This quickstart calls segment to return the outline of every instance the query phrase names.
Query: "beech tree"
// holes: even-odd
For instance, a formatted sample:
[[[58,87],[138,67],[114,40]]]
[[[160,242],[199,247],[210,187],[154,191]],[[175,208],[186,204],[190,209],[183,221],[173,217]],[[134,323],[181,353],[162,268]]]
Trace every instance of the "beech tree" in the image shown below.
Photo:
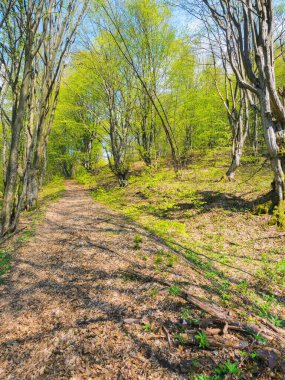
[[[226,179],[230,181],[234,180],[236,171],[240,165],[244,146],[246,139],[249,134],[250,122],[250,118],[248,96],[247,90],[239,86],[239,83],[232,74],[228,66],[228,58],[226,52],[221,48],[221,44],[219,44],[218,56],[216,56],[213,46],[211,47],[215,70],[215,85],[218,93],[222,101],[226,111],[232,135],[232,156],[231,163],[226,173]],[[223,78],[223,89],[220,88],[220,82],[217,78],[220,74]],[[217,67],[217,62],[218,58],[221,63],[221,68]],[[221,42],[218,37],[218,42]]]
[[[258,104],[250,104],[259,109],[264,136],[274,175],[274,188],[277,202],[284,200],[284,192],[285,188],[284,177],[283,149],[285,118],[285,110],[281,95],[276,85],[275,70],[276,40],[284,38],[283,32],[275,28],[276,24],[273,2],[265,0],[248,0],[238,2],[234,0],[201,0],[199,3],[201,16],[208,17],[209,24],[214,23],[223,37],[224,45],[227,51],[229,62],[240,87],[255,95],[258,100]],[[189,9],[194,5],[189,2],[185,5]],[[254,97],[250,96],[252,102]]]
[[[33,138],[30,147],[30,154],[27,160],[29,164],[27,168],[26,179],[27,183],[26,190],[26,208],[29,210],[36,207],[39,189],[45,172],[47,143],[54,117],[55,110],[57,103],[60,85],[66,58],[67,57],[75,34],[87,6],[87,1],[84,2],[82,7],[79,7],[77,1],[73,0],[54,2],[54,3],[45,35],[45,38],[40,53],[41,60],[38,77],[39,95],[37,100],[35,128],[33,132]]]
[[[0,59],[1,67],[1,80],[5,86],[1,102],[1,114],[4,144],[3,154],[4,170],[4,190],[2,212],[2,235],[15,229],[17,224],[20,212],[25,205],[29,209],[35,207],[40,180],[43,170],[42,162],[45,154],[47,140],[54,115],[62,72],[66,56],[73,41],[75,33],[87,5],[87,0],[78,6],[76,1],[71,0],[51,1],[45,0],[35,1],[14,1],[10,7],[11,11],[6,16],[1,31]],[[6,125],[11,132],[9,142]]]
[[[0,29],[1,29],[5,22],[5,21],[9,14],[12,9],[15,2],[15,0],[3,0],[0,5]]]
[[[7,85],[6,95],[10,90],[11,94],[10,109],[3,110],[4,101],[2,104],[2,114],[4,114],[11,130],[11,141],[8,147],[9,151],[5,170],[3,202],[2,209],[2,234],[7,233],[11,228],[15,228],[16,222],[16,212],[18,201],[16,194],[19,183],[18,181],[19,157],[21,134],[27,119],[29,98],[34,71],[33,63],[36,56],[43,41],[44,34],[39,35],[38,31],[42,22],[43,30],[47,26],[47,18],[42,21],[43,16],[45,1],[41,1],[17,2],[13,5],[12,10],[7,16],[3,24],[1,32],[1,40],[0,59],[2,67],[1,75],[3,83]],[[8,144],[5,140],[4,144]]]
[[[136,31],[136,21],[142,22],[142,20],[133,20],[131,16],[128,12],[122,12],[124,9],[124,3],[121,7],[115,6],[108,1],[106,4],[100,1],[99,6],[105,19],[105,27],[114,41],[121,55],[129,66],[149,100],[156,114],[163,129],[171,151],[172,160],[176,173],[180,168],[180,156],[179,149],[173,129],[169,119],[168,114],[164,106],[159,93],[153,83],[153,76],[150,82],[146,76],[145,78],[145,65],[146,61],[141,59],[140,52],[140,46],[138,43],[138,38],[139,36]],[[150,39],[149,51],[151,54],[151,49],[156,50]],[[146,9],[144,3],[142,0],[142,8]],[[147,43],[146,39],[143,44]],[[154,72],[152,71],[152,77]]]

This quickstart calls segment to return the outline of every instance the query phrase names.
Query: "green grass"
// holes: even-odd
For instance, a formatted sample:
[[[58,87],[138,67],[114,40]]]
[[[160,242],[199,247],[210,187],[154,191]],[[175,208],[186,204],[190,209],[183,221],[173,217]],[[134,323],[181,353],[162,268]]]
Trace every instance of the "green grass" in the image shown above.
[[[63,193],[65,189],[65,185],[64,178],[62,177],[54,177],[53,180],[44,186],[39,195],[39,201],[40,205],[43,204],[49,203],[49,202],[58,200]]]
[[[5,274],[10,268],[10,263],[11,257],[9,252],[4,251],[0,251],[0,283],[1,285],[4,281],[3,277]]]
[[[74,177],[75,180],[80,184],[84,185],[85,188],[94,188],[96,185],[96,183],[93,175],[87,171],[84,167],[80,167],[77,171]]]

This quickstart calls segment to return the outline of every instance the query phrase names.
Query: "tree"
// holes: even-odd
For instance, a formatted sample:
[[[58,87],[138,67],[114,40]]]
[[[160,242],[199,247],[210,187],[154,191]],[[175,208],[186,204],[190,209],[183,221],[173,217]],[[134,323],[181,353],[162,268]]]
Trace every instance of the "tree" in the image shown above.
[[[100,3],[100,7],[105,17],[105,27],[114,41],[119,50],[121,55],[125,60],[133,72],[149,99],[159,119],[170,147],[174,167],[176,171],[179,171],[180,163],[179,151],[175,136],[167,114],[159,95],[154,87],[149,90],[147,81],[144,77],[144,72],[141,60],[137,59],[136,44],[136,27],[130,28],[129,27],[132,23],[127,12],[121,12],[125,9],[123,2],[119,8],[119,6],[115,7],[108,2],[106,3]]]
[[[36,107],[36,117],[35,126],[27,160],[29,164],[26,171],[27,184],[26,189],[26,208],[30,210],[36,207],[40,185],[41,185],[45,171],[47,143],[51,128],[57,103],[60,85],[66,58],[67,58],[75,34],[86,9],[87,1],[84,1],[81,8],[77,5],[77,1],[73,0],[65,0],[67,1],[54,2],[40,55],[42,59],[38,71],[40,92],[39,90],[38,103]]]
[[[75,33],[88,2],[84,1],[78,16],[73,15],[77,9],[76,2],[72,0],[60,1],[36,0],[28,1],[14,1],[10,12],[6,17],[1,32],[0,59],[2,69],[1,74],[2,80],[5,85],[5,95],[2,101],[1,117],[8,125],[11,131],[10,142],[7,142],[6,126],[3,127],[4,136],[5,156],[3,161],[5,166],[4,173],[4,191],[2,211],[2,234],[12,231],[16,227],[21,209],[26,202],[29,209],[35,206],[43,166],[39,164],[45,155],[46,144],[55,110],[59,88],[59,84],[66,56],[73,41]]]
[[[1,74],[5,83],[11,92],[11,111],[6,112],[2,110],[11,129],[11,142],[9,146],[9,151],[7,165],[4,171],[5,175],[4,182],[4,192],[2,210],[2,234],[7,233],[11,228],[15,228],[17,203],[16,194],[18,183],[18,166],[21,133],[24,127],[27,116],[29,98],[33,75],[33,63],[36,56],[43,41],[44,33],[39,36],[38,32],[43,15],[45,5],[43,0],[38,2],[36,0],[27,2],[15,2],[10,13],[6,17],[1,32],[2,36],[1,41],[0,60],[2,68]],[[44,19],[42,26],[45,30],[47,23],[47,19]]]
[[[202,0],[200,3],[203,14],[207,14],[209,23],[214,22],[216,26],[221,32],[231,66],[240,87],[255,95],[259,101],[260,113],[264,136],[274,175],[274,188],[277,201],[283,201],[285,186],[284,180],[282,149],[283,145],[285,118],[285,110],[276,85],[274,61],[276,51],[275,38],[280,38],[280,33],[278,36],[274,35],[274,10],[272,1],[258,0],[247,0],[239,3],[233,0],[223,1]],[[188,8],[192,5],[188,3]]]

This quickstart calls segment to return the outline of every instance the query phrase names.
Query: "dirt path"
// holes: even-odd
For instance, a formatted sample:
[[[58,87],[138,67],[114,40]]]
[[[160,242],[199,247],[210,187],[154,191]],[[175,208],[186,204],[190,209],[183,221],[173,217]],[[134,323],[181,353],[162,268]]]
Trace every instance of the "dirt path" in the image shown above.
[[[44,220],[38,227],[35,237],[13,256],[11,272],[4,286],[0,287],[0,379],[180,379],[189,378],[187,354],[180,353],[177,360],[177,348],[171,348],[161,327],[166,321],[176,321],[178,317],[177,311],[184,305],[162,288],[158,289],[157,284],[143,283],[124,275],[124,270],[130,268],[144,268],[149,257],[162,246],[144,231],[139,229],[111,210],[93,201],[88,193],[76,184],[69,182],[63,197],[56,203],[49,205]],[[185,270],[179,262],[174,270],[169,270],[168,278],[177,279]],[[134,238],[137,235],[143,236],[142,249],[134,250]],[[193,288],[191,292],[195,292],[195,283],[200,280],[196,275],[192,280]],[[202,357],[207,361],[207,353]],[[194,275],[189,272],[188,278]],[[143,328],[145,322],[147,327]]]

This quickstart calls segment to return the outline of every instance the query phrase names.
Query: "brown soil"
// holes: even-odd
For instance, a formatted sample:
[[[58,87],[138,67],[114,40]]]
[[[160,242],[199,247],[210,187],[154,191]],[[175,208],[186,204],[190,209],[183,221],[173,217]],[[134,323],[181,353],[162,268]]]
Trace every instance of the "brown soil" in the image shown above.
[[[240,350],[221,346],[218,350],[199,349],[195,340],[186,347],[175,343],[175,334],[179,332],[180,314],[184,307],[191,308],[186,302],[170,294],[166,286],[143,280],[128,273],[134,270],[145,275],[154,275],[172,282],[184,282],[188,292],[215,301],[215,292],[205,278],[182,261],[175,263],[173,267],[161,264],[157,259],[157,250],[166,249],[159,240],[113,211],[93,201],[86,190],[72,182],[68,182],[66,191],[59,201],[48,206],[44,221],[38,227],[34,238],[14,254],[10,273],[1,287],[0,314],[0,379],[145,379],[189,379],[190,372],[199,373],[215,368],[220,361],[236,358]],[[134,238],[138,235],[142,238],[139,249],[134,249]],[[235,335],[228,339],[234,343],[241,341]],[[200,311],[192,308],[193,315],[199,316]],[[270,378],[265,367],[264,378]]]

